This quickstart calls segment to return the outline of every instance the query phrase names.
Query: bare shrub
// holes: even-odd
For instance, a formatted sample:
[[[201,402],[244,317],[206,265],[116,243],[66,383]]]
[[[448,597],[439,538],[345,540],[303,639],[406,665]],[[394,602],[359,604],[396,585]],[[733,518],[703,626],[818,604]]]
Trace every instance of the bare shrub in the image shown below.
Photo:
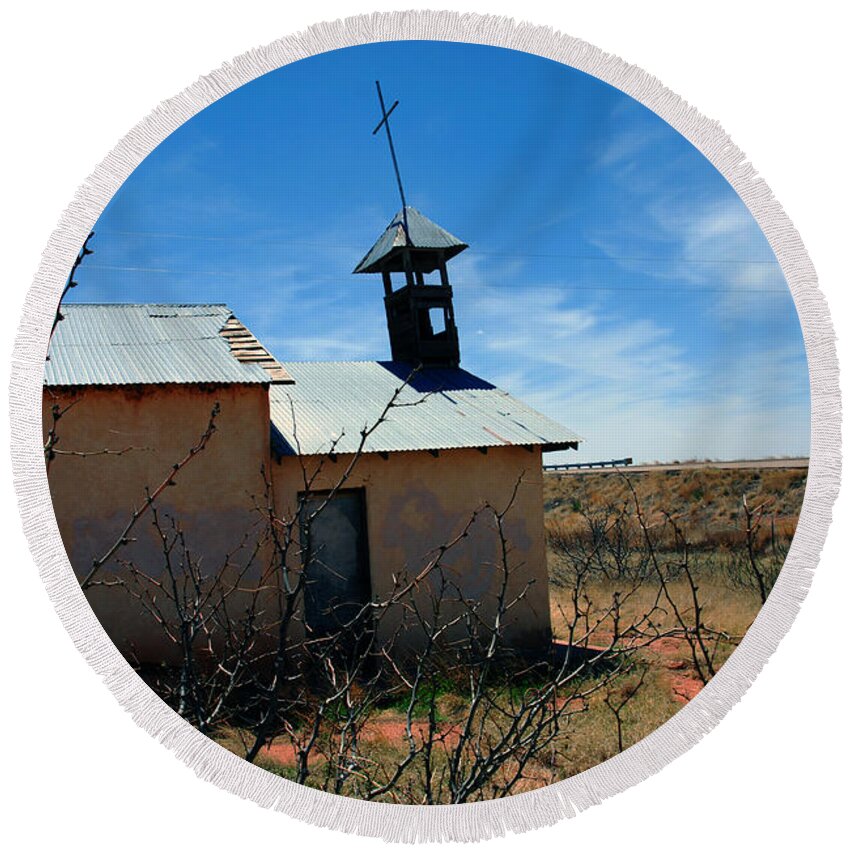
[[[247,760],[266,765],[275,747],[289,753],[286,775],[295,782],[364,799],[424,804],[457,803],[501,797],[569,774],[575,722],[597,704],[614,718],[612,750],[625,748],[629,713],[647,681],[646,653],[662,638],[680,640],[700,681],[707,683],[718,669],[721,650],[739,640],[707,622],[703,580],[713,569],[705,547],[691,543],[687,522],[652,498],[643,500],[629,478],[623,475],[626,499],[576,498],[571,502],[569,522],[550,519],[546,527],[554,584],[565,592],[566,602],[555,612],[561,640],[534,652],[518,649],[512,638],[512,621],[531,588],[518,580],[521,569],[505,529],[521,480],[505,505],[485,504],[470,513],[455,537],[436,546],[415,575],[399,564],[390,590],[360,605],[333,604],[324,614],[331,627],[314,631],[305,613],[305,599],[315,578],[312,525],[351,476],[369,437],[400,401],[401,387],[375,423],[362,429],[358,448],[339,471],[331,491],[315,489],[325,460],[337,461],[333,451],[310,468],[301,460],[302,503],[290,515],[278,516],[265,470],[265,492],[254,506],[252,528],[218,564],[198,558],[180,520],[160,507],[159,496],[216,435],[216,407],[206,430],[162,482],[131,511],[123,531],[83,575],[82,588],[109,587],[128,594],[174,649],[174,663],[143,673],[163,699],[203,733],[223,738]],[[743,548],[724,547],[727,579],[766,597],[785,552],[768,501],[753,506],[744,498]],[[495,589],[489,597],[471,596],[446,566],[446,559],[476,527],[494,535],[498,557],[484,565]],[[133,531],[148,520],[160,544],[156,563],[141,565],[130,556]],[[386,712],[401,720],[397,741],[380,736],[381,721]]]

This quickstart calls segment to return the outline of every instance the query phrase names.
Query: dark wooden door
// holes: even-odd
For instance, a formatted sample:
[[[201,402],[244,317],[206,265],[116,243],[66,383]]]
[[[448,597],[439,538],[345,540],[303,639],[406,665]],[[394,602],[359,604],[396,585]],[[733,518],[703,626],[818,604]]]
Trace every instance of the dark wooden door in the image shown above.
[[[327,494],[312,494],[302,502],[301,542],[307,574],[305,593],[305,611],[307,623],[314,637],[321,637],[355,627],[360,630],[368,618],[358,615],[371,598],[371,588],[366,527],[365,495],[362,489],[339,490],[329,501]]]

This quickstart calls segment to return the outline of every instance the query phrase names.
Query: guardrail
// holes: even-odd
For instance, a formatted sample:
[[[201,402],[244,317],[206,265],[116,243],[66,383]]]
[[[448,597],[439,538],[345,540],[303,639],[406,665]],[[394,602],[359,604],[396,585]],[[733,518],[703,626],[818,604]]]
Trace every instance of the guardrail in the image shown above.
[[[543,469],[547,471],[561,471],[575,469],[583,469],[612,468],[628,466],[632,465],[634,459],[630,458],[616,459],[612,460],[561,464],[544,464]]]

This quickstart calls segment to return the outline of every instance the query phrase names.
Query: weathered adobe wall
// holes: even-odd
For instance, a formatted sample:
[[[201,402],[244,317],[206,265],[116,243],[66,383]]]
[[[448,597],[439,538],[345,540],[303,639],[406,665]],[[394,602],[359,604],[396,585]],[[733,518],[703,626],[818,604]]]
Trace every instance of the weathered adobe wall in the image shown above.
[[[121,455],[59,456],[50,465],[49,480],[60,532],[73,567],[81,578],[118,537],[147,488],[154,489],[203,433],[216,400],[221,406],[217,429],[206,448],[185,467],[156,503],[163,519],[177,518],[195,557],[202,557],[206,573],[216,571],[230,552],[233,564],[245,563],[256,536],[266,529],[254,507],[265,499],[262,469],[270,470],[277,514],[292,517],[303,484],[300,459],[270,462],[268,392],[261,386],[196,387],[172,385],[139,389],[115,387],[44,391],[43,419],[45,436],[51,424],[51,406],[78,402],[58,423],[59,450],[85,452],[132,450]],[[441,451],[436,458],[425,452],[391,453],[386,460],[370,453],[359,458],[346,487],[365,487],[372,591],[381,600],[393,592],[393,574],[419,574],[437,547],[456,538],[475,509],[488,502],[500,509],[507,505],[517,481],[522,477],[514,504],[506,518],[511,576],[508,599],[527,589],[525,599],[508,614],[507,634],[513,643],[531,648],[548,646],[550,634],[548,589],[543,528],[543,481],[540,451],[506,446],[481,453],[474,449]],[[122,651],[142,661],[176,660],[173,646],[166,641],[161,628],[119,588],[91,588],[86,596],[108,633]],[[482,514],[463,541],[443,558],[447,576],[461,586],[466,597],[484,600],[483,617],[492,615],[501,576],[499,539],[490,517]],[[119,556],[159,575],[163,561],[160,543],[147,516],[132,530],[135,541],[119,550]],[[308,467],[323,463],[313,489],[334,487],[351,457],[341,456],[336,461],[310,459]],[[381,634],[388,640],[399,628],[394,615],[381,620]],[[426,585],[417,598],[423,611],[431,591]],[[270,552],[259,555],[255,573],[267,565]],[[104,578],[126,568],[114,564],[102,572]],[[297,569],[298,552],[293,548],[292,566]]]
[[[515,598],[533,581],[522,601],[508,612],[506,634],[512,644],[531,649],[549,647],[551,632],[543,518],[543,477],[540,451],[505,445],[482,453],[475,449],[442,450],[436,458],[427,452],[391,452],[386,459],[374,454],[361,455],[344,487],[365,487],[371,578],[373,598],[386,599],[393,593],[393,574],[417,575],[433,556],[435,549],[459,535],[474,511],[488,502],[501,511],[508,504],[518,480],[517,496],[504,522],[510,548],[508,559],[510,578],[507,600]],[[459,584],[467,598],[483,600],[482,616],[493,617],[502,574],[500,540],[491,515],[483,514],[474,524],[467,535],[443,560],[447,576]],[[278,516],[291,516],[303,485],[301,459],[289,457],[271,466]],[[340,455],[337,461],[306,459],[305,466],[311,476],[319,463],[322,467],[311,489],[315,491],[336,487],[352,456]],[[399,619],[394,616],[381,619],[378,634],[389,640],[399,629]],[[427,609],[426,595],[434,592],[426,586],[417,598],[422,611]]]
[[[156,503],[162,517],[178,519],[194,555],[203,558],[207,568],[224,563],[227,553],[237,549],[233,562],[244,561],[251,545],[238,549],[246,534],[251,538],[258,519],[253,499],[264,500],[263,465],[269,466],[269,410],[267,389],[261,385],[202,387],[191,385],[165,385],[139,388],[122,387],[67,389],[46,388],[43,397],[43,422],[45,437],[52,422],[51,406],[78,402],[57,422],[58,450],[85,452],[132,449],[122,454],[81,457],[58,454],[49,467],[49,482],[61,536],[72,565],[80,578],[89,572],[93,559],[102,556],[125,528],[134,508],[143,504],[145,488],[155,489],[205,432],[215,402],[221,404],[215,432],[206,447],[183,468]],[[159,661],[170,652],[161,630],[120,588],[93,587],[86,596],[107,631],[123,652],[133,654],[143,661]],[[137,523],[131,536],[138,539],[119,550],[118,556],[159,573],[163,560],[160,544],[148,514]],[[104,578],[122,567],[113,565],[103,571]]]

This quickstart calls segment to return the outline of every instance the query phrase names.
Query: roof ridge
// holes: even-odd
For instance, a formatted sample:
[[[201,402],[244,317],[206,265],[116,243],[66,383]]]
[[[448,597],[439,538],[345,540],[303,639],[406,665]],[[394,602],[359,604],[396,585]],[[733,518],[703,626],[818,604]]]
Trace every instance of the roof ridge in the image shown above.
[[[61,304],[61,309],[65,309],[81,307],[103,307],[126,308],[177,307],[221,307],[229,310],[231,309],[228,304],[221,302],[69,302]]]
[[[356,359],[326,360],[310,359],[300,360],[289,358],[284,360],[280,360],[281,364],[290,363],[300,365],[311,365],[313,364],[326,366],[341,365],[388,363],[395,362],[395,361],[368,359]]]

